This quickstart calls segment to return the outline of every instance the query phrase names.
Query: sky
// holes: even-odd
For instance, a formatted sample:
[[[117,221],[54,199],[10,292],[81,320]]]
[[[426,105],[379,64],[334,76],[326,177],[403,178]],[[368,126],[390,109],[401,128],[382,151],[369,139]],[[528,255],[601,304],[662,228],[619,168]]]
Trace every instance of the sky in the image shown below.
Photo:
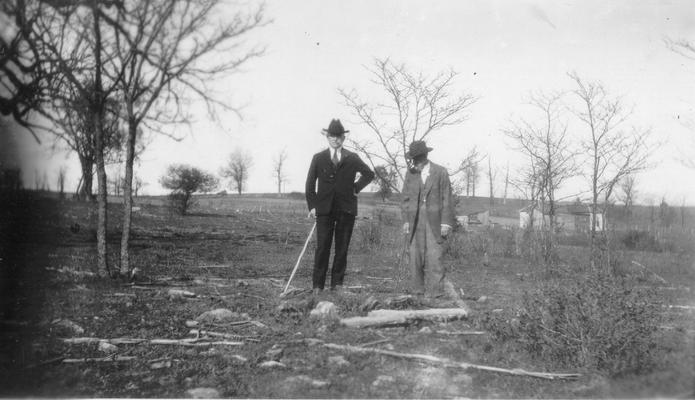
[[[530,91],[572,90],[572,82],[566,74],[572,70],[588,81],[601,81],[611,95],[620,96],[625,104],[634,108],[628,124],[651,129],[654,141],[662,143],[651,154],[651,168],[637,176],[637,202],[666,200],[673,204],[695,204],[695,170],[684,167],[679,159],[695,156],[695,130],[682,121],[695,121],[695,63],[667,49],[664,38],[695,40],[695,8],[690,1],[453,1],[374,0],[366,1],[302,0],[268,0],[265,13],[273,22],[248,36],[248,44],[265,45],[267,54],[246,64],[242,71],[215,85],[230,103],[241,106],[241,119],[233,113],[223,113],[213,122],[200,104],[191,107],[197,121],[177,132],[185,137],[178,142],[162,136],[152,138],[135,171],[147,184],[142,191],[148,194],[166,193],[157,181],[171,163],[186,163],[216,173],[236,147],[248,152],[253,158],[247,192],[276,192],[272,174],[273,158],[284,148],[288,153],[285,191],[303,191],[306,174],[312,155],[327,146],[321,131],[334,118],[340,118],[352,138],[363,138],[369,132],[341,101],[337,88],[354,89],[367,99],[378,99],[379,91],[370,80],[369,68],[375,58],[386,58],[406,65],[411,71],[431,74],[452,69],[459,72],[451,89],[455,93],[471,93],[480,99],[468,110],[469,118],[459,125],[442,129],[428,139],[432,160],[452,168],[474,145],[498,170],[495,194],[501,197],[503,173],[508,164],[512,174],[523,164],[518,153],[511,149],[502,131],[513,117],[534,118],[525,102]],[[46,174],[52,186],[60,166],[68,168],[67,187],[74,188],[79,180],[79,165],[75,157],[66,154],[46,137],[40,146],[27,134],[16,134],[26,187],[33,187],[34,176]],[[587,180],[577,177],[561,188],[560,195],[570,197],[587,190]],[[484,175],[478,184],[478,195],[488,196],[488,185]],[[236,5],[230,1],[221,15],[233,15]],[[587,134],[579,125],[571,130],[572,136]]]

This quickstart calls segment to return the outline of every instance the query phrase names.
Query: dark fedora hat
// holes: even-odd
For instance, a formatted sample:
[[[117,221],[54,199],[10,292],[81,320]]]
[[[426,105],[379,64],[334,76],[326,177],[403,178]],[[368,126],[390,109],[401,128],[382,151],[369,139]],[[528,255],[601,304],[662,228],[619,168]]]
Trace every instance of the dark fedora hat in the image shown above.
[[[425,141],[420,140],[414,141],[410,144],[409,149],[406,155],[409,158],[414,158],[421,155],[426,154],[434,149],[430,148],[432,147],[427,147]]]
[[[339,119],[332,119],[327,129],[324,128],[323,131],[325,133],[329,136],[342,136],[346,133],[350,131],[349,130],[345,130],[342,124]]]

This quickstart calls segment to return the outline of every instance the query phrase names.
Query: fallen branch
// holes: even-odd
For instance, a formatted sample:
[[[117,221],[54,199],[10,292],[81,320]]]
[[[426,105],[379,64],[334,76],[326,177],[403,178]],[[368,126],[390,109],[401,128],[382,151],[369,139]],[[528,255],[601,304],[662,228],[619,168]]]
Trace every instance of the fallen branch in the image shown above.
[[[693,305],[666,305],[662,306],[671,309],[676,309],[691,310],[695,310],[695,306]]]
[[[482,331],[448,331],[440,330],[438,331],[434,331],[438,334],[449,335],[483,335],[487,333],[488,332]]]
[[[245,342],[229,341],[207,341],[200,339],[152,339],[130,338],[116,338],[108,339],[88,337],[78,337],[76,338],[65,338],[61,340],[65,343],[72,344],[98,343],[103,342],[116,345],[123,344],[140,344],[165,345],[175,345],[197,347],[202,347],[214,345],[242,346]]]
[[[63,363],[75,363],[98,362],[112,362],[131,361],[136,359],[138,357],[132,356],[117,356],[113,357],[93,358],[79,358],[71,359],[67,358],[62,360]]]
[[[341,319],[340,323],[348,327],[358,328],[379,327],[388,327],[408,325],[420,320],[437,321],[447,321],[466,318],[468,315],[467,309],[457,308],[450,308],[446,309],[407,310],[376,310],[369,312],[366,317],[354,317]]]
[[[258,338],[250,336],[246,336],[226,333],[210,331],[195,329],[191,329],[189,332],[190,335],[195,335],[197,340],[202,336],[218,337],[221,338],[233,340],[244,340],[248,341],[259,342]]]
[[[365,276],[365,278],[376,280],[394,280],[394,278],[386,277],[379,277],[369,276]]]
[[[460,362],[424,354],[402,353],[392,351],[373,348],[351,346],[349,345],[342,345],[330,343],[325,343],[324,346],[332,349],[356,353],[371,353],[425,362],[440,365],[447,367],[460,368],[465,370],[472,369],[522,376],[527,376],[551,380],[558,379],[577,379],[581,374],[555,373],[551,373],[528,371],[521,369],[508,369],[482,365],[472,364],[464,362]]]
[[[648,272],[652,274],[661,282],[668,285],[670,283],[667,281],[662,277],[649,269],[645,266],[633,260],[632,263],[642,268]]]

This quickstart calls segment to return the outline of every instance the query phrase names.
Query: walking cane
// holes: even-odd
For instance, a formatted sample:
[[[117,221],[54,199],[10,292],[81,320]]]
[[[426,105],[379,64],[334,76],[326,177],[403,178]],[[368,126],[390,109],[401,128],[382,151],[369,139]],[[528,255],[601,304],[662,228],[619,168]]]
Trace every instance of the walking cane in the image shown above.
[[[280,296],[282,296],[286,293],[291,282],[296,272],[302,258],[305,252],[309,242],[312,236],[316,226],[316,222],[315,221],[308,236],[305,242],[304,246],[294,267],[286,286]]]

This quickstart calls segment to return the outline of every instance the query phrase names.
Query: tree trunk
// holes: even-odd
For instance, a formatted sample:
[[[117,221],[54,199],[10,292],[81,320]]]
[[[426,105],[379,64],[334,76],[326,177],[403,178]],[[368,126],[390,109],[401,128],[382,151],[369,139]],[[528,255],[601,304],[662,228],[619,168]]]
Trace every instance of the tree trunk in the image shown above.
[[[129,120],[129,126],[126,149],[125,176],[123,182],[123,203],[124,207],[120,255],[120,272],[121,276],[126,276],[130,273],[129,254],[129,241],[132,218],[132,209],[133,201],[132,196],[133,168],[135,152],[135,145],[137,130],[137,125],[135,119],[131,117]]]
[[[96,1],[92,6],[92,15],[94,19],[95,43],[95,86],[93,96],[93,100],[95,108],[94,113],[93,120],[96,138],[96,159],[98,191],[97,202],[97,272],[100,277],[107,277],[110,271],[108,266],[107,253],[106,233],[107,229],[107,178],[105,169],[104,154],[104,134],[103,130],[104,108],[104,103],[101,72],[101,35],[99,27],[99,15]]]

